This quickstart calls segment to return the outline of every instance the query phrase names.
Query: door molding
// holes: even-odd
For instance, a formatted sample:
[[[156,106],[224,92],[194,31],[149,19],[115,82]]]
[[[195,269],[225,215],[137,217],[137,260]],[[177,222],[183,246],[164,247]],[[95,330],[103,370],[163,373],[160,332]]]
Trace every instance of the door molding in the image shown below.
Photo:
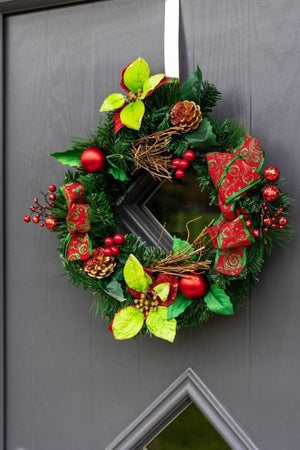
[[[260,450],[238,423],[223,406],[193,370],[192,368],[188,368],[148,407],[121,433],[120,433],[105,450],[123,450],[124,448],[134,450],[140,450],[184,409],[192,402],[197,406],[233,450]]]

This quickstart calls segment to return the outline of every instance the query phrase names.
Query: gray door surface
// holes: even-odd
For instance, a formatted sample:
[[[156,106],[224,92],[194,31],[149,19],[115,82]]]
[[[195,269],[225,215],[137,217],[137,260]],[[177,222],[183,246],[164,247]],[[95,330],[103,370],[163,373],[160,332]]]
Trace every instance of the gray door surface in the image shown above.
[[[41,229],[23,225],[22,217],[33,198],[50,184],[62,185],[65,168],[48,157],[49,153],[66,149],[70,137],[84,136],[97,127],[100,102],[110,93],[119,90],[119,72],[128,62],[141,55],[148,60],[154,74],[163,71],[163,44],[164,0],[107,0],[36,10],[22,11],[33,2],[12,1],[0,2],[0,12],[4,12],[4,95],[5,251],[5,442],[2,447],[11,450],[103,450],[176,379],[189,368],[201,379],[224,407],[261,450],[296,450],[300,448],[299,412],[300,408],[299,303],[299,236],[297,231],[287,247],[278,249],[266,260],[261,281],[251,292],[247,301],[233,318],[218,317],[202,328],[180,330],[173,345],[155,338],[120,342],[114,340],[105,321],[87,314],[93,298],[87,293],[74,287],[62,276],[55,236]],[[225,0],[183,0],[181,6],[181,74],[182,80],[199,65],[208,80],[215,83],[224,95],[215,115],[220,118],[231,117],[244,124],[261,142],[267,153],[266,164],[278,166],[288,182],[286,188],[296,201],[292,209],[292,222],[297,230],[300,162],[299,142],[300,94],[300,8],[298,0]],[[13,15],[14,5],[20,12]]]

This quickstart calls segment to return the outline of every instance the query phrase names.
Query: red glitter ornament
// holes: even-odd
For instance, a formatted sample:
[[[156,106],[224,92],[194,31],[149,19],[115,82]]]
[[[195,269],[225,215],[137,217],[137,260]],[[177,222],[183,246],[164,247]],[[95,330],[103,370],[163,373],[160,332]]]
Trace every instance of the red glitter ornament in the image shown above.
[[[252,235],[256,238],[260,237],[260,233],[259,229],[254,229],[252,233]]]
[[[84,171],[91,173],[98,172],[104,168],[106,159],[104,151],[102,149],[95,147],[90,147],[86,149],[82,152],[81,159],[81,166]]]
[[[48,189],[50,192],[55,192],[56,190],[56,186],[54,185],[50,185],[49,184]]]
[[[269,185],[265,187],[263,191],[263,195],[264,199],[268,202],[273,202],[277,200],[278,199],[280,195],[280,191],[278,187],[273,185]]]
[[[278,180],[280,176],[280,172],[279,169],[273,166],[269,166],[264,170],[263,175],[266,180],[272,182],[274,182]]]
[[[31,221],[31,217],[29,215],[25,215],[23,216],[23,220],[25,223],[29,223]]]
[[[195,300],[201,297],[205,296],[209,289],[209,283],[206,277],[200,274],[190,274],[185,277],[180,278],[179,283],[179,289],[185,297]]]
[[[46,217],[44,222],[47,229],[48,229],[52,231],[53,230],[57,227],[58,223],[57,219],[53,217]]]

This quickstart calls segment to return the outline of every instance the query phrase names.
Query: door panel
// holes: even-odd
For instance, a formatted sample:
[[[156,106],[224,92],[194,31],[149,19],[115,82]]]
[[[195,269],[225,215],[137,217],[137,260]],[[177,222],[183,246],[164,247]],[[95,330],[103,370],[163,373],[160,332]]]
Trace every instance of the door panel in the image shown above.
[[[140,54],[149,61],[153,74],[163,69],[163,0],[107,0],[98,2],[8,16],[5,21],[6,35],[6,130],[6,261],[7,449],[12,450],[82,450],[103,449],[188,367],[192,367],[203,381],[250,435],[261,449],[297,448],[300,437],[298,424],[299,396],[299,355],[297,343],[299,309],[296,258],[300,256],[297,235],[287,249],[278,249],[265,263],[263,280],[251,293],[249,300],[233,318],[217,318],[202,328],[180,330],[173,345],[153,338],[127,342],[114,341],[104,321],[92,317],[87,313],[92,300],[89,294],[73,287],[61,273],[55,238],[52,234],[23,224],[21,218],[31,199],[50,184],[61,185],[65,169],[49,158],[48,153],[65,149],[69,138],[86,134],[97,126],[101,101],[110,93],[118,90],[120,69]],[[299,36],[300,12],[297,0],[267,2],[211,1],[187,0],[181,4],[181,67],[183,80],[199,64],[206,78],[215,83],[224,95],[216,114],[221,118],[228,116],[244,123],[261,141],[267,152],[267,163],[278,165],[289,180],[288,188],[294,198],[299,190],[296,182],[300,159],[298,148],[299,84]],[[295,223],[297,213],[294,207],[293,215]]]

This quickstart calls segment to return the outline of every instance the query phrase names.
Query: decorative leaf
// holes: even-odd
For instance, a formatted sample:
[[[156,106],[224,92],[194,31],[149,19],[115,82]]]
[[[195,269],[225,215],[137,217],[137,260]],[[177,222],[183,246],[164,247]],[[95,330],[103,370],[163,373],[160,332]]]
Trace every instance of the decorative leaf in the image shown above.
[[[110,95],[103,101],[103,102],[100,108],[100,112],[107,111],[111,111],[119,108],[123,106],[126,100],[124,95],[120,93],[114,93]]]
[[[230,315],[234,314],[233,306],[231,302],[229,297],[222,288],[218,287],[216,284],[212,284],[209,291],[204,298],[205,303],[210,310],[218,314],[226,315]]]
[[[124,297],[124,293],[120,283],[118,281],[114,280],[113,280],[109,282],[103,290],[109,295],[117,300],[121,302],[125,301],[127,299]]]
[[[81,166],[81,162],[80,160],[83,150],[75,149],[77,150],[68,150],[64,152],[59,152],[51,154],[49,155],[53,157],[62,164],[64,165],[68,165],[72,167],[75,167],[80,168]]]
[[[166,283],[161,283],[157,285],[154,287],[154,291],[157,293],[161,300],[161,301],[165,302],[168,298],[170,291],[170,283],[168,282],[164,282]]]
[[[130,254],[125,264],[124,269],[124,278],[126,283],[128,287],[139,292],[142,292],[146,290],[151,283],[152,285],[152,280],[146,273],[143,268],[141,264],[133,254]]]
[[[127,306],[118,311],[115,315],[111,326],[114,337],[118,340],[122,340],[131,338],[135,336],[142,329],[144,321],[144,317],[143,312],[132,306]]]
[[[109,172],[116,180],[125,181],[129,180],[129,179],[126,174],[124,170],[121,168],[114,165],[115,166],[111,166],[108,170],[108,174]]]
[[[162,73],[160,74],[156,74],[147,79],[144,84],[143,88],[143,92],[140,98],[143,99],[147,96],[148,93],[152,91],[158,86],[161,81],[165,76],[166,75]]]
[[[203,119],[199,127],[194,131],[190,133],[187,133],[185,137],[188,143],[192,145],[196,148],[205,149],[209,148],[215,145],[216,145],[216,137],[212,130],[212,127],[210,123],[207,119]]]
[[[146,320],[146,324],[150,332],[154,335],[158,337],[166,340],[173,343],[176,333],[177,321],[173,318],[170,320],[167,319],[168,312],[168,308],[163,306],[159,306],[157,311],[153,311],[149,312]]]
[[[128,65],[124,72],[124,83],[127,88],[132,92],[137,93],[139,89],[142,90],[145,82],[150,76],[150,69],[148,63],[142,58],[140,57]]]
[[[176,237],[177,236],[173,236],[173,251],[175,254],[178,253],[184,253],[185,250],[187,254],[187,255],[193,252],[194,250],[194,248],[190,246],[189,242]],[[197,255],[193,255],[190,259],[195,260],[197,259]]]
[[[120,114],[120,118],[122,123],[129,128],[136,130],[139,130],[141,125],[142,119],[144,115],[145,109],[144,103],[141,101],[137,101],[133,103],[130,103],[123,108]]]
[[[182,99],[184,100],[193,101],[197,103],[198,105],[200,102],[201,93],[202,81],[202,73],[199,67],[197,65],[197,70],[189,77],[185,83],[183,88]]]
[[[168,309],[168,313],[167,317],[169,321],[171,319],[177,317],[184,312],[187,307],[192,303],[193,303],[193,300],[186,298],[182,293],[178,293],[174,302],[166,309]]]

